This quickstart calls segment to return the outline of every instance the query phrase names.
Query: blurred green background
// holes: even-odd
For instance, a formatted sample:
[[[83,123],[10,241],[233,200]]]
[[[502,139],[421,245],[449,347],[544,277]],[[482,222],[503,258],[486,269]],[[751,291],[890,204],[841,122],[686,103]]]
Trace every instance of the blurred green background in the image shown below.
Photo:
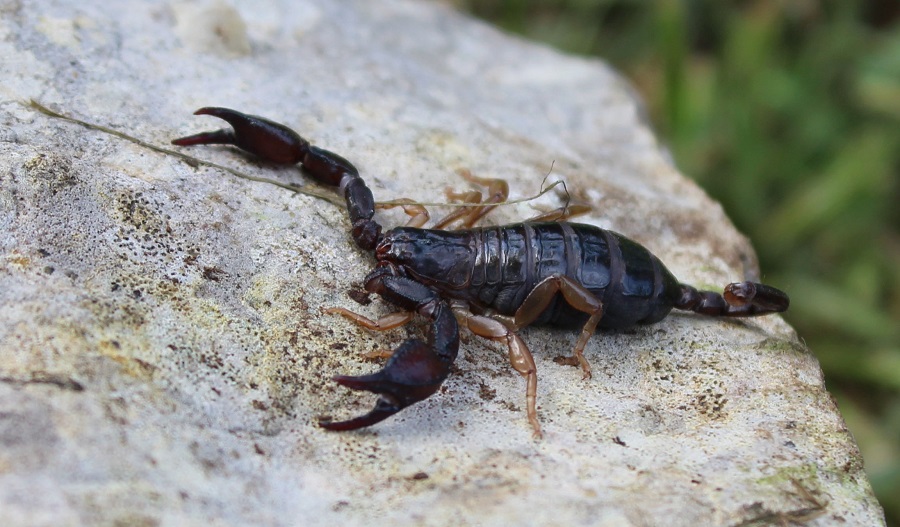
[[[794,1],[680,0],[644,1],[610,0],[450,0],[453,4],[505,29],[574,53],[602,57],[630,78],[644,98],[660,135],[669,145],[681,170],[695,179],[723,205],[740,230],[752,237],[766,281],[787,291],[793,299],[787,317],[822,363],[827,383],[863,453],[868,474],[892,526],[900,525],[900,182],[900,0]]]

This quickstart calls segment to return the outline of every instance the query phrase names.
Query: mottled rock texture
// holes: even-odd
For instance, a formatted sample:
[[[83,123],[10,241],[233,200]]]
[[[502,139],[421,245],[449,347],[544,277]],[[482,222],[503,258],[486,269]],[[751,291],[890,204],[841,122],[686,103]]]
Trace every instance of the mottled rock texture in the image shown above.
[[[717,205],[676,170],[645,121],[629,85],[606,66],[517,40],[432,3],[402,1],[122,2],[0,0],[0,480],[0,508],[5,526],[130,525],[266,526],[367,525],[750,525],[753,519],[804,519],[806,525],[877,525],[884,520],[863,473],[861,456],[825,388],[818,363],[780,317],[725,322],[682,313],[654,326],[595,337],[586,349],[595,377],[582,382],[580,370],[552,360],[571,351],[576,333],[535,328],[524,331],[539,366],[539,413],[546,437],[534,441],[524,414],[524,385],[497,345],[466,334],[456,369],[439,394],[368,431],[330,434],[314,425],[319,415],[349,416],[368,409],[374,398],[335,387],[331,375],[370,372],[380,367],[363,353],[395,346],[418,327],[373,334],[320,310],[339,305],[375,316],[391,310],[377,300],[364,308],[350,298],[374,260],[351,243],[345,210],[330,203],[185,162],[36,112],[24,105],[32,97],[59,110],[165,145],[173,137],[220,125],[189,114],[202,105],[221,105],[275,118],[357,163],[378,199],[442,200],[445,186],[466,187],[455,170],[509,179],[515,197],[534,195],[547,173],[566,182],[573,197],[595,207],[584,221],[623,232],[651,248],[682,280],[718,290],[729,281],[758,276],[752,249]],[[189,151],[249,173],[304,184],[300,171],[262,165],[222,147]],[[560,192],[493,213],[494,222],[511,222],[562,204]],[[387,226],[403,222],[402,212],[388,211],[377,216]]]

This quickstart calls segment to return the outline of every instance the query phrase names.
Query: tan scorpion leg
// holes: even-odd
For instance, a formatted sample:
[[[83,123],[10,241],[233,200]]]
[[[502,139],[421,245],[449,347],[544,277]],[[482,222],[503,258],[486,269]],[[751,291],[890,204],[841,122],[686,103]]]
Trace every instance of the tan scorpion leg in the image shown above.
[[[376,209],[388,209],[398,207],[402,207],[404,213],[408,215],[409,219],[405,225],[407,227],[411,227],[420,228],[424,226],[431,217],[425,207],[408,198],[401,198],[389,203],[380,203],[375,206]]]
[[[338,314],[372,331],[385,331],[402,326],[411,321],[415,315],[415,312],[406,311],[402,311],[391,313],[374,320],[344,308],[338,307],[324,308],[322,311],[329,314]],[[381,358],[388,358],[394,353],[390,350],[383,350],[383,349],[364,353],[363,356],[368,359]]]
[[[496,207],[496,203],[506,201],[509,195],[509,185],[504,179],[482,178],[474,175],[468,170],[459,170],[459,175],[468,181],[487,188],[488,197],[484,200],[480,191],[471,191],[455,192],[448,189],[446,193],[448,199],[460,201],[470,204],[480,204],[480,206],[472,207],[464,207],[451,213],[437,222],[433,228],[438,229],[444,229],[456,221],[460,221],[460,228],[471,228]]]
[[[527,418],[532,427],[534,438],[542,438],[542,430],[537,417],[536,406],[537,380],[536,367],[532,354],[519,335],[500,320],[483,316],[474,315],[466,309],[459,306],[454,306],[454,312],[460,322],[476,335],[495,341],[506,343],[508,347],[509,359],[514,369],[526,379],[526,408]]]
[[[592,210],[592,206],[575,204],[573,205],[567,205],[538,215],[527,219],[522,223],[553,222],[559,222],[566,221],[570,218],[588,213]]]
[[[583,353],[585,347],[603,314],[603,308],[599,299],[589,290],[571,278],[561,275],[554,275],[545,279],[535,286],[527,296],[515,314],[514,319],[516,327],[523,327],[532,323],[539,315],[545,311],[556,294],[561,292],[566,302],[577,310],[587,313],[589,317],[583,328],[575,346],[574,355],[583,370],[583,378],[588,380],[591,376],[591,368]]]

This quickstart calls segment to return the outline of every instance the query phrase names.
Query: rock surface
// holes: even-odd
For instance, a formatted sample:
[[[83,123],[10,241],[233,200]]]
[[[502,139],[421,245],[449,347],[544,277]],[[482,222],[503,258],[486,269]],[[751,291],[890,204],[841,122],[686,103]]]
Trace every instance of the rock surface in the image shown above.
[[[350,416],[368,410],[374,398],[340,389],[329,377],[377,370],[363,352],[394,347],[417,328],[373,334],[320,310],[341,305],[374,316],[389,311],[380,301],[362,308],[349,297],[373,262],[349,240],[346,212],[327,202],[201,167],[36,112],[24,105],[31,97],[55,108],[165,146],[170,138],[220,125],[189,114],[202,105],[221,105],[275,118],[357,164],[378,199],[442,200],[445,186],[464,187],[455,170],[509,179],[515,198],[536,194],[546,173],[565,181],[574,197],[595,207],[584,221],[622,232],[647,245],[684,281],[712,289],[757,273],[752,250],[714,203],[674,168],[645,122],[627,83],[599,62],[573,58],[508,37],[435,4],[403,1],[268,0],[254,3],[50,1],[0,1],[0,273],[0,508],[5,526],[80,525],[510,525],[750,525],[800,519],[808,525],[876,525],[884,521],[864,474],[856,446],[825,389],[818,364],[779,316],[732,322],[678,314],[655,326],[594,337],[585,352],[595,371],[592,381],[552,359],[571,351],[575,333],[531,328],[524,332],[537,360],[543,440],[535,441],[524,415],[524,385],[497,345],[466,335],[456,370],[438,395],[365,432],[329,434],[314,425],[320,415]],[[304,184],[299,171],[261,166],[222,147],[190,152],[253,174]],[[562,204],[559,192],[494,212],[491,221],[510,222]],[[390,211],[378,215],[385,226],[403,222],[402,213]]]

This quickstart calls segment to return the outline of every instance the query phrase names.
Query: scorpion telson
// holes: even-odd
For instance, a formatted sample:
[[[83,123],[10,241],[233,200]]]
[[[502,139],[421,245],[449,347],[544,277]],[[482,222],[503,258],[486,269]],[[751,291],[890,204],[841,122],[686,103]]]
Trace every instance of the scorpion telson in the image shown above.
[[[314,146],[284,125],[229,109],[207,107],[195,114],[210,115],[226,120],[234,129],[208,132],[173,140],[175,145],[230,144],[272,163],[301,164],[306,173],[321,183],[338,188],[345,199],[350,218],[352,238],[361,249],[373,251],[378,265],[365,279],[364,288],[403,310],[374,321],[343,308],[328,309],[372,330],[384,330],[401,326],[418,314],[431,321],[426,340],[410,339],[397,348],[380,371],[366,376],[337,376],[333,380],[346,387],[380,395],[371,412],[350,420],[319,422],[324,429],[342,431],[370,426],[435,393],[448,376],[459,349],[459,323],[480,336],[506,344],[513,368],[526,378],[526,414],[536,437],[542,434],[536,411],[537,376],[533,357],[517,331],[528,325],[544,324],[582,329],[573,353],[586,379],[592,372],[582,350],[597,327],[619,329],[661,321],[673,308],[710,316],[747,317],[785,311],[790,303],[786,293],[767,285],[744,281],[726,286],[724,294],[696,289],[678,282],[663,264],[643,246],[617,233],[588,225],[564,221],[576,211],[570,208],[552,212],[522,223],[495,227],[475,227],[477,222],[508,195],[508,186],[500,180],[481,179],[464,172],[464,178],[489,187],[490,197],[482,203],[480,193],[447,194],[475,205],[449,215],[431,229],[421,228],[429,218],[424,208],[406,200],[400,204],[411,218],[406,226],[384,232],[373,218],[377,204],[357,169],[343,157]],[[459,230],[443,230],[454,223],[460,223]]]

